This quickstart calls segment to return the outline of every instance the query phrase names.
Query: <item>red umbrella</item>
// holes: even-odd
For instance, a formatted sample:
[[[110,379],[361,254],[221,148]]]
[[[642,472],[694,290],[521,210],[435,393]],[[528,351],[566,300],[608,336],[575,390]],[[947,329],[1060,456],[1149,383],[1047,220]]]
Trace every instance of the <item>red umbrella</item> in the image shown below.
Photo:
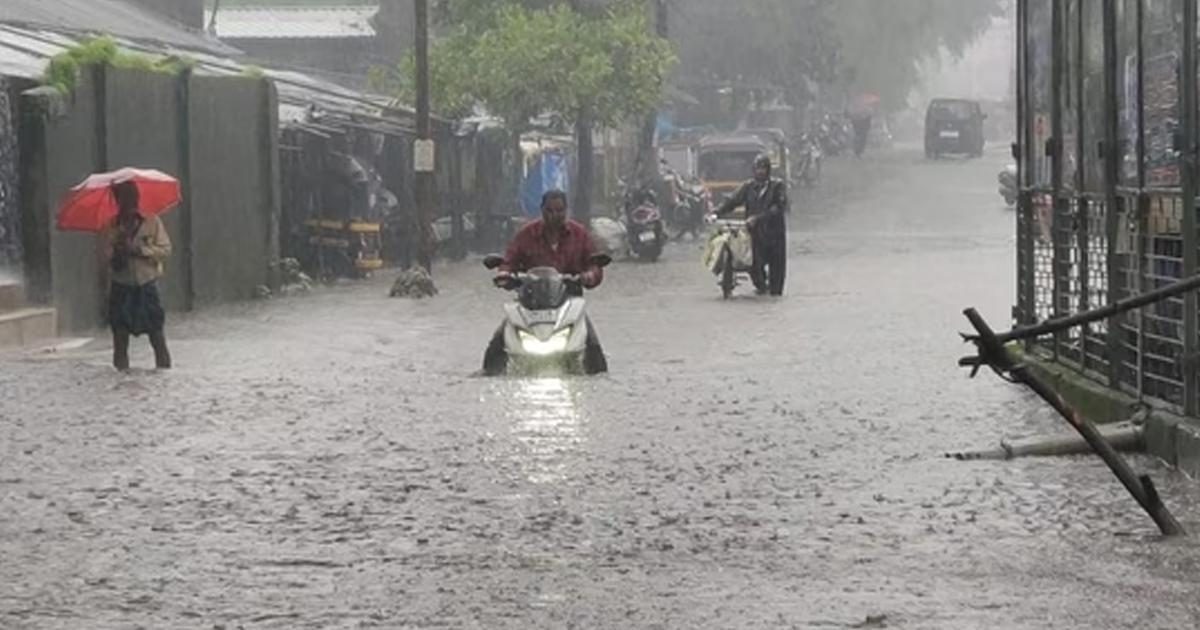
[[[177,179],[160,171],[145,169],[126,168],[108,173],[93,174],[71,189],[62,202],[57,217],[57,226],[60,230],[94,232],[99,232],[111,223],[118,213],[118,207],[111,189],[114,184],[133,182],[137,187],[139,194],[139,212],[146,217],[162,214],[179,204],[182,200],[180,183]]]

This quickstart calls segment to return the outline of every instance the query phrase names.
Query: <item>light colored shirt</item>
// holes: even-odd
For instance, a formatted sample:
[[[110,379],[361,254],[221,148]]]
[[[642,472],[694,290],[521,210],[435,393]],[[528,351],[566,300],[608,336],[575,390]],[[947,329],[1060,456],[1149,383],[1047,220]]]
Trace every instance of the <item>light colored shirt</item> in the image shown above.
[[[132,286],[140,286],[156,280],[163,275],[163,264],[172,252],[172,245],[166,229],[161,220],[156,216],[143,219],[136,233],[130,241],[128,249],[129,257],[127,266],[122,271],[114,271],[108,263],[112,258],[115,244],[123,237],[116,218],[100,235],[102,260],[112,282]]]

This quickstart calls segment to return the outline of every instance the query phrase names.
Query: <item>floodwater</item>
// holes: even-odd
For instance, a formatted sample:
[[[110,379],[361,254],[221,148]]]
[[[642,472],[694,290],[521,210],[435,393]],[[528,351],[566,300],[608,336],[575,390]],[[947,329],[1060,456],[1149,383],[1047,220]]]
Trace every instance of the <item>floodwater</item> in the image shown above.
[[[169,322],[177,370],[115,375],[103,340],[81,349],[0,356],[0,627],[17,629],[196,628],[683,628],[1192,628],[1200,626],[1200,551],[1191,540],[1165,541],[1099,461],[1087,457],[963,463],[943,458],[946,451],[994,445],[1002,437],[1061,430],[1061,423],[1033,397],[987,373],[972,381],[958,368],[964,307],[975,306],[998,328],[1006,328],[1014,291],[1014,219],[994,190],[1001,152],[980,160],[927,162],[912,149],[830,164],[820,193],[796,196],[788,294],[782,301],[746,296],[724,303],[694,244],[677,244],[660,264],[618,263],[590,301],[610,358],[612,374],[597,378],[471,378],[506,296],[491,288],[483,268],[464,264],[438,268],[441,296],[429,301],[388,300],[388,278],[302,297],[217,309]],[[1181,521],[1200,532],[1200,492],[1192,481],[1140,457]],[[135,363],[151,365],[149,348],[139,340]]]

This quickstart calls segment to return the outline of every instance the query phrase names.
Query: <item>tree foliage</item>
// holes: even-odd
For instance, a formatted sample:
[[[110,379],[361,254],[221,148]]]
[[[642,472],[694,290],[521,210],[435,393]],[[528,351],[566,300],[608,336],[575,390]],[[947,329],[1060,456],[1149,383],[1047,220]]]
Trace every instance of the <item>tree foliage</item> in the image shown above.
[[[42,79],[44,84],[57,88],[60,92],[69,93],[74,90],[80,72],[85,68],[93,66],[110,66],[118,68],[170,74],[178,74],[195,66],[195,60],[185,56],[171,56],[163,57],[130,52],[121,49],[112,37],[103,36],[86,38],[78,44],[51,58],[44,72]]]
[[[501,118],[513,129],[524,129],[531,118],[553,111],[572,123],[584,108],[595,122],[610,124],[650,111],[660,100],[663,83],[673,58],[668,42],[653,35],[640,4],[631,0],[604,7],[581,6],[581,10],[557,2],[533,0],[526,2],[466,0],[442,4],[439,17],[449,21],[445,34],[430,48],[431,96],[435,109],[450,114],[464,114],[478,104]],[[410,57],[401,64],[398,72],[375,73],[376,83],[392,81],[388,87],[407,100],[413,96],[414,63]]]
[[[671,37],[679,46],[681,60],[679,80],[684,83],[721,83],[777,86],[793,92],[814,84],[879,93],[886,102],[899,106],[918,79],[918,63],[945,48],[957,55],[976,39],[1002,9],[1003,0],[752,0],[734,3],[727,0],[674,0],[671,4]]]
[[[955,56],[960,56],[1002,10],[1000,0],[909,0],[881,3],[870,0],[840,0],[830,5],[829,10],[841,41],[840,56],[843,79],[848,86],[861,90],[878,92],[886,101],[902,104],[919,78],[918,68],[921,61],[937,55],[943,47]]]

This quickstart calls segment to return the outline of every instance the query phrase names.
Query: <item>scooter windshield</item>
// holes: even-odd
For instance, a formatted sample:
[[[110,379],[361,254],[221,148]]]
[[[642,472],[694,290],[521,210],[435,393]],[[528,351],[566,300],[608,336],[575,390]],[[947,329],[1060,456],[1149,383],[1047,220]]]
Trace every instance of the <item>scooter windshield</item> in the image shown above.
[[[566,286],[557,270],[550,268],[534,268],[529,273],[530,279],[522,285],[519,294],[519,302],[525,308],[531,310],[548,310],[557,309],[565,303],[568,297],[568,292]]]

